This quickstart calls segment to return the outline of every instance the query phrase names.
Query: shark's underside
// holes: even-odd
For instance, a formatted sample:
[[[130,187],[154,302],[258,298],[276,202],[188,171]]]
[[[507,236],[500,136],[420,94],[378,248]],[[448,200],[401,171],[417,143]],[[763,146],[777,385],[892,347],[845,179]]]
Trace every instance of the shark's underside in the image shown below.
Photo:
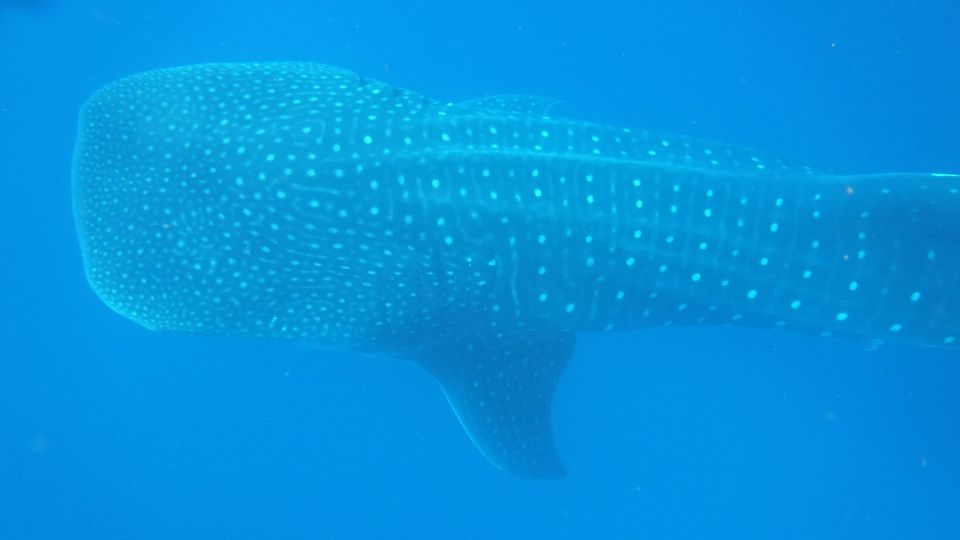
[[[82,110],[73,174],[75,210],[87,275],[95,291],[114,310],[150,328],[292,341],[406,359],[425,367],[441,384],[468,434],[488,459],[508,471],[529,476],[556,476],[564,471],[550,437],[550,402],[555,384],[572,353],[577,331],[625,330],[667,324],[738,324],[790,328],[826,334],[952,346],[959,334],[960,179],[948,174],[831,175],[735,147],[544,116],[551,101],[520,96],[483,98],[457,104],[442,103],[332,67],[306,63],[200,65],[149,72],[108,85],[93,96]]]

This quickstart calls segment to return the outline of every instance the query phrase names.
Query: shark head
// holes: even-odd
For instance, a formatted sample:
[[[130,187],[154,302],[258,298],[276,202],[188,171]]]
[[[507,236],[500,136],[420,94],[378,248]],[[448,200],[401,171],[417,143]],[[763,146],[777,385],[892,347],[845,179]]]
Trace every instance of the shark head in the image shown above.
[[[215,65],[151,72],[112,83],[94,94],[82,108],[73,179],[74,205],[88,279],[99,296],[117,312],[151,329],[292,340],[306,342],[357,341],[359,334],[370,334],[369,317],[355,299],[376,296],[371,282],[392,256],[406,261],[411,255],[391,252],[390,232],[382,230],[377,206],[382,199],[363,173],[404,140],[390,141],[377,117],[418,114],[430,104],[419,96],[365,81],[348,71],[309,64]]]

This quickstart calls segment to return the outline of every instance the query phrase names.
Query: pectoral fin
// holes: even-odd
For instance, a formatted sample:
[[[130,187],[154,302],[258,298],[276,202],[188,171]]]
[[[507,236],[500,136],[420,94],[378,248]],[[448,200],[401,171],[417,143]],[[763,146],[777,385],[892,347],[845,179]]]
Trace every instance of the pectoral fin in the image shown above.
[[[450,340],[421,351],[416,361],[434,376],[441,385],[458,418],[474,443],[486,458],[505,471],[527,477],[562,477],[565,471],[554,447],[551,424],[551,401],[557,382],[574,349],[575,337],[573,333],[545,331],[525,331],[487,335],[477,335]]]

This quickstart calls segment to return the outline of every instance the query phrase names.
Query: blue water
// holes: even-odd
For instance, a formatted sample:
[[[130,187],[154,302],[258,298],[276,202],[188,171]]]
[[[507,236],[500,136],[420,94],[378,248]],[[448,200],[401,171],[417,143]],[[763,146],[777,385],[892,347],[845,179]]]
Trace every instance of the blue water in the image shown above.
[[[707,328],[675,328],[582,338],[554,401],[557,444],[571,474],[563,480],[535,481],[508,476],[488,464],[469,442],[435,383],[415,366],[270,343],[152,333],[109,311],[86,285],[71,216],[69,178],[77,109],[90,92],[113,79],[151,68],[211,61],[306,60],[335,64],[434,97],[455,100],[495,93],[545,94],[566,102],[557,112],[587,120],[657,129],[748,146],[847,172],[960,171],[960,4],[949,2],[802,1],[478,2],[230,2],[30,1],[0,2],[0,501],[0,539],[227,538],[960,538],[960,360],[949,352],[888,344],[873,351],[865,344],[771,332]]]

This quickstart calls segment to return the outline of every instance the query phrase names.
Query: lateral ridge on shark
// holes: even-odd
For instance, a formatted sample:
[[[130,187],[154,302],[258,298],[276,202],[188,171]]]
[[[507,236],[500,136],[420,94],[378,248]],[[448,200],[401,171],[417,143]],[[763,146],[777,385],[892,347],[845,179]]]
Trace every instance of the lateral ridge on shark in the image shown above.
[[[821,334],[951,347],[960,335],[960,177],[947,174],[834,175],[792,165],[750,150],[665,135],[545,116],[551,100],[521,96],[487,97],[456,104],[440,102],[333,67],[309,63],[201,64],[147,72],[108,85],[91,97],[82,110],[73,171],[74,210],[88,279],[96,293],[115,311],[151,329],[291,341],[413,361],[431,373],[440,384],[472,441],[489,460],[508,472],[533,477],[562,476],[564,469],[551,440],[550,404],[554,388],[573,351],[576,332],[628,330],[670,324],[782,327]]]

